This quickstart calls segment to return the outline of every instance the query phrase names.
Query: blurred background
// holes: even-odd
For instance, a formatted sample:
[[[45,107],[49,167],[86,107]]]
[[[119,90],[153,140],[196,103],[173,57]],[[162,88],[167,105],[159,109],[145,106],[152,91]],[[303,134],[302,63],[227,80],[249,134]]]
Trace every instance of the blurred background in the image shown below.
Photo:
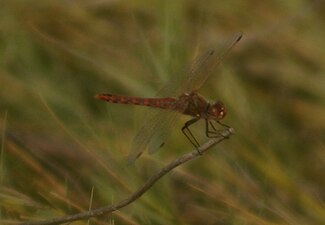
[[[132,204],[110,215],[91,219],[89,224],[309,224],[325,224],[325,75],[325,5],[323,1],[292,0],[270,1],[190,1],[181,0],[141,1],[78,0],[70,1],[13,1],[2,1],[0,12],[0,127],[1,141],[0,164],[0,224],[12,224],[27,220],[48,219],[80,212],[118,202],[134,191],[149,177],[170,161],[193,149],[179,130],[188,117],[183,117],[170,131],[171,138],[160,151],[153,155],[144,154],[132,167],[126,165],[126,157],[137,128],[142,123],[144,111],[141,107],[110,104],[93,99],[94,94],[104,92],[152,98],[162,86],[176,76],[183,76],[186,68],[197,54],[212,46],[219,47],[235,33],[241,31],[245,35],[200,90],[201,94],[212,100],[222,100],[229,110],[223,122],[235,128],[236,134],[193,162],[184,165],[162,179],[143,196]],[[204,143],[204,123],[200,122],[192,128]],[[72,224],[86,224],[90,221],[80,221]]]

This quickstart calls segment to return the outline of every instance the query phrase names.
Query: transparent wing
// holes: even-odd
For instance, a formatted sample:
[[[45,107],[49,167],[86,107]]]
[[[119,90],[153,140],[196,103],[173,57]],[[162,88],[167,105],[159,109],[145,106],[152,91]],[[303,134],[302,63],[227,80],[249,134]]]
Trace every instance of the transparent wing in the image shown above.
[[[201,56],[197,57],[191,65],[181,88],[182,93],[186,93],[198,90],[206,81],[210,74],[221,62],[227,55],[230,51],[242,37],[242,33],[237,33],[223,45],[222,45],[220,49],[214,50],[216,49],[211,49],[202,54]]]
[[[175,122],[181,114],[179,112],[175,111],[162,110],[158,110],[153,113],[148,114],[144,123],[139,129],[136,134],[133,140],[131,149],[130,153],[128,157],[128,163],[131,164],[147,149],[150,154],[153,153],[163,146],[165,142],[168,137],[170,129],[175,123]]]
[[[222,61],[228,54],[231,50],[242,37],[242,33],[240,32],[235,34],[223,44],[218,48],[214,49],[210,49],[205,52],[201,55],[194,59],[187,69],[180,77],[176,76],[173,76],[168,84],[163,86],[159,91],[156,96],[162,97],[171,96],[177,96],[184,93],[188,93],[192,91],[196,91],[204,84],[211,73]]]

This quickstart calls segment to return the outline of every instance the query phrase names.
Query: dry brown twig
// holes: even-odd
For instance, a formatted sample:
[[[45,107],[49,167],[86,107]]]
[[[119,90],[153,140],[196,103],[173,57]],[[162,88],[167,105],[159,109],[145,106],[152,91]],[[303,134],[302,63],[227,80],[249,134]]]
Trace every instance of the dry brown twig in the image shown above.
[[[128,205],[140,197],[153,186],[156,182],[170,171],[186,162],[193,160],[201,155],[210,149],[210,148],[226,139],[228,139],[234,132],[233,128],[229,128],[220,132],[221,136],[215,139],[211,139],[204,144],[196,150],[193,150],[192,152],[185,154],[178,158],[174,160],[161,169],[155,174],[150,177],[139,189],[123,200],[115,204],[96,209],[91,210],[86,212],[76,214],[48,220],[38,221],[30,221],[21,223],[21,225],[52,225],[61,224],[65,223],[84,219],[88,219],[92,217],[102,216],[102,215],[111,213]]]

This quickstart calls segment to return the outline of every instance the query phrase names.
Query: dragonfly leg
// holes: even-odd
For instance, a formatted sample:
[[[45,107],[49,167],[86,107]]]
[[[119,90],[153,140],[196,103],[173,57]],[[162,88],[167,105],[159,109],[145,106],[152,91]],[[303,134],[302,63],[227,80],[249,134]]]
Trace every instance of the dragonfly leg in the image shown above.
[[[201,118],[194,118],[186,122],[182,128],[182,131],[183,133],[186,137],[197,150],[200,155],[201,153],[198,149],[198,148],[200,145],[189,128],[189,126],[193,124],[199,120]],[[188,134],[185,132],[186,130],[188,133]]]
[[[229,128],[231,127],[227,125],[222,123],[219,121],[216,122],[218,123],[222,126],[227,127],[225,128]]]
[[[210,126],[211,126],[214,131],[218,131],[217,130],[214,126],[212,122],[213,121],[209,121]],[[208,125],[207,123],[206,125]]]
[[[222,131],[224,130],[222,130],[216,129],[212,122],[212,121],[206,119],[205,122],[206,120],[206,136],[209,138],[215,138],[223,136],[221,132]],[[219,124],[225,127],[230,128],[228,125],[223,124],[219,121],[217,121]],[[211,126],[212,130],[210,128]]]

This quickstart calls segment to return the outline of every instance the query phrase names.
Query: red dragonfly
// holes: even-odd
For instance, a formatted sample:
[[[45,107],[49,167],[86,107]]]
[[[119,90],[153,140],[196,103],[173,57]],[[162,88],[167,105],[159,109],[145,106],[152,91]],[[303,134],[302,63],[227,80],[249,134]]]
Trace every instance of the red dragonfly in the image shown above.
[[[96,95],[95,98],[112,103],[138,105],[164,109],[149,115],[139,130],[134,138],[131,151],[128,157],[129,164],[133,162],[148,148],[149,153],[153,153],[163,145],[167,136],[169,128],[172,126],[179,115],[183,114],[194,117],[185,123],[181,130],[186,137],[197,149],[200,145],[189,128],[194,123],[201,119],[205,119],[205,133],[208,138],[214,138],[220,136],[220,130],[217,130],[213,124],[213,120],[223,126],[228,127],[220,122],[226,115],[227,111],[224,105],[221,101],[217,101],[210,103],[202,96],[197,93],[197,90],[204,84],[211,72],[222,60],[230,51],[241,38],[243,34],[236,34],[217,51],[213,50],[209,50],[200,56],[192,63],[185,79],[175,93],[176,97],[150,98],[132,97],[105,93]],[[167,85],[165,89],[169,89]]]

